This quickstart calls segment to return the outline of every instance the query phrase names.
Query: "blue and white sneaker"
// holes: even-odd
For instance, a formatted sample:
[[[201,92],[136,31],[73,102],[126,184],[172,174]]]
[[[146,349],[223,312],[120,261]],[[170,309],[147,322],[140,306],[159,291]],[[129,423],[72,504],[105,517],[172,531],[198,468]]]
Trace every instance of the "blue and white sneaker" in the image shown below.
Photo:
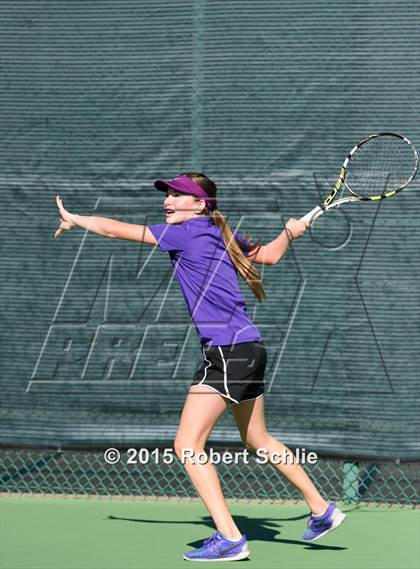
[[[308,524],[307,530],[304,532],[303,539],[307,541],[313,541],[317,540],[338,527],[346,519],[346,515],[333,503],[328,505],[328,507],[325,513],[319,516],[315,516],[311,514]]]
[[[226,538],[222,532],[218,531],[210,537],[204,540],[201,548],[184,553],[183,556],[184,560],[209,562],[214,561],[233,561],[245,559],[249,556],[249,554],[246,537],[244,534],[239,541],[231,541]]]

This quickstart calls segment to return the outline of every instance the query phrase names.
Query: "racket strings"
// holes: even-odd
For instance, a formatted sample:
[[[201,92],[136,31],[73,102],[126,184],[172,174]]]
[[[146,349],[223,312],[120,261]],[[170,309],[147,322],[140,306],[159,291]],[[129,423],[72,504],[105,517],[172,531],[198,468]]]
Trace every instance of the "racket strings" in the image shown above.
[[[365,197],[383,196],[387,193],[400,190],[409,182],[416,169],[416,157],[410,145],[401,138],[390,135],[381,135],[366,141],[356,148],[349,161],[345,183],[350,190],[359,195]]]

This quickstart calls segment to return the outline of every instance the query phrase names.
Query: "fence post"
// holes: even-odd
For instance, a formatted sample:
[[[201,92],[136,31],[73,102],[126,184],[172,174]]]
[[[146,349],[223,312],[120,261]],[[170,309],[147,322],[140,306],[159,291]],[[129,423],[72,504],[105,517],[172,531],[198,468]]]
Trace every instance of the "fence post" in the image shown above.
[[[344,470],[343,491],[344,497],[343,495],[344,502],[349,504],[358,502],[360,498],[359,491],[359,464],[356,462],[349,462],[345,461],[344,464]]]

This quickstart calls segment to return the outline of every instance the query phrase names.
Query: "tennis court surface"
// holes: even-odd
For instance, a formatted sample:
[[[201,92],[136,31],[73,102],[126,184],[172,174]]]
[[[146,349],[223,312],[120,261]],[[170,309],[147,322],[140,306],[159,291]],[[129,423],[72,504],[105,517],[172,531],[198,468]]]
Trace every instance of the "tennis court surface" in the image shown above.
[[[189,562],[183,560],[182,552],[194,548],[214,531],[212,522],[201,504],[195,503],[105,499],[3,497],[1,512],[1,569],[111,569],[186,567]],[[323,569],[335,568],[394,569],[418,568],[420,563],[418,540],[420,532],[420,510],[396,507],[381,508],[341,506],[348,516],[342,527],[316,543],[308,544],[301,539],[306,523],[307,509],[302,505],[250,504],[230,503],[237,524],[247,536],[251,555],[249,560],[242,562],[248,567],[270,568]],[[219,562],[218,566],[232,565]]]

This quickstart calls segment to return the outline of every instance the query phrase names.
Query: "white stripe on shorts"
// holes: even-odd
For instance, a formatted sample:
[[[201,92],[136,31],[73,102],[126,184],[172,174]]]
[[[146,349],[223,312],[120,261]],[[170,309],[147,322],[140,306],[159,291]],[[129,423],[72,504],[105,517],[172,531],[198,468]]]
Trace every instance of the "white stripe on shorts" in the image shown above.
[[[221,348],[218,346],[220,352],[222,357],[224,368],[224,383],[226,394],[222,393],[215,388],[211,386],[204,383],[207,374],[207,370],[211,365],[212,362],[206,358],[204,347],[202,345],[202,351],[204,356],[204,360],[208,362],[209,364],[205,369],[204,373],[203,378],[199,383],[190,387],[191,388],[197,387],[203,384],[207,387],[215,391],[224,397],[228,398],[235,403],[239,404],[239,402],[231,396],[228,390],[227,383],[227,370],[226,365]]]
[[[211,361],[206,358],[206,353],[205,355],[204,347],[202,347],[203,357],[204,355],[204,360],[208,362],[210,364],[206,366],[204,373],[203,378],[197,385],[200,385],[205,381],[207,373],[207,369],[211,366]]]
[[[226,394],[230,399],[231,397],[228,389],[227,380],[227,369],[226,362],[224,358],[223,352],[220,345],[219,347],[218,345],[219,352],[220,352],[223,363],[224,375],[224,385],[226,393]]]

